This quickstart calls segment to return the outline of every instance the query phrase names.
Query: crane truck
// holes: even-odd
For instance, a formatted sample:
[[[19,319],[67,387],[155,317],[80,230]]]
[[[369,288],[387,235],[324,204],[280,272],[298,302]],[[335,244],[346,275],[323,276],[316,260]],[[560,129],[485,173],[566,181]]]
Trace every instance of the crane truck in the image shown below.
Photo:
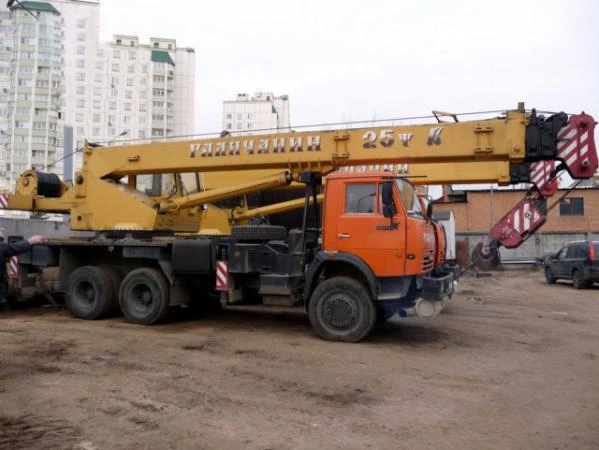
[[[519,203],[496,236],[502,245],[515,245],[543,224],[544,216],[535,203],[561,169],[577,179],[591,177],[598,165],[593,135],[595,120],[585,113],[569,116],[563,113],[543,117],[520,107],[495,118],[463,122],[282,133],[246,137],[226,136],[206,139],[108,147],[86,144],[83,150],[83,166],[70,186],[55,175],[28,169],[18,180],[15,193],[0,196],[0,205],[6,209],[69,214],[70,229],[95,232],[94,236],[52,239],[19,257],[19,270],[10,283],[18,296],[41,290],[47,294],[64,293],[66,306],[76,318],[99,319],[120,310],[126,319],[143,325],[164,321],[172,307],[219,300],[222,306],[247,302],[304,307],[318,336],[328,340],[359,341],[369,334],[381,311],[430,318],[437,316],[453,291],[453,274],[433,271],[436,240],[430,212],[423,210],[414,186],[407,177],[383,170],[386,164],[406,164],[428,178],[412,178],[416,182],[461,182],[534,183],[534,194]],[[271,188],[289,186],[293,181],[306,185],[303,219],[294,230],[274,226],[244,224],[256,211],[218,207],[219,201]],[[199,174],[228,173],[227,184],[204,191],[199,183]],[[559,166],[536,179],[536,166],[559,162]],[[298,206],[293,203],[268,205],[261,210],[279,211]],[[345,167],[365,167],[373,164],[379,171],[341,171]],[[326,176],[321,212],[317,197]],[[308,223],[308,209],[314,208],[315,224]],[[525,219],[514,222],[520,212]]]

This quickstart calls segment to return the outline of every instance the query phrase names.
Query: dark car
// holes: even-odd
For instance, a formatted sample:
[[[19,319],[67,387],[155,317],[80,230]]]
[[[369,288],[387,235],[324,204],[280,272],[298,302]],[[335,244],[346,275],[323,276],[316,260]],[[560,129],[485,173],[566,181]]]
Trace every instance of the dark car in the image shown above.
[[[552,284],[558,279],[572,280],[574,287],[578,289],[589,287],[594,283],[599,281],[599,241],[578,241],[565,244],[558,253],[548,258],[545,263],[545,274],[547,282]]]

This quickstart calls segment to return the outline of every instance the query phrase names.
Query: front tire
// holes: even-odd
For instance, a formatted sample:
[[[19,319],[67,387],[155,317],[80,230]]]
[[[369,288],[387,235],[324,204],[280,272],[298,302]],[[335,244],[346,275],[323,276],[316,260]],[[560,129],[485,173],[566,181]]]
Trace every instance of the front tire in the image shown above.
[[[107,316],[111,311],[115,301],[115,293],[113,287],[113,283],[109,276],[100,268],[93,266],[84,266],[73,271],[68,280],[65,298],[65,304],[72,315],[78,318],[90,320],[96,320]]]
[[[169,285],[163,274],[158,270],[151,268],[139,268],[132,271],[123,279],[120,289],[119,298],[121,310],[126,319],[135,323],[148,325],[158,323],[164,321],[169,313],[170,305],[170,292]]]
[[[312,325],[317,334],[324,339],[333,341],[356,342],[367,336],[375,324],[377,317],[376,307],[365,287],[354,279],[346,277],[334,277],[320,283],[312,294],[309,306],[309,317]]]

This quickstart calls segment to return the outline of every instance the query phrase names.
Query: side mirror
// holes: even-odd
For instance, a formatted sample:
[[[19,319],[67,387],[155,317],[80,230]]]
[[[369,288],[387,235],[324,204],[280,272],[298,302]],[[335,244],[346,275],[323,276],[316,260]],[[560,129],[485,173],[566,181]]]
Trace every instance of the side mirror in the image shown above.
[[[382,184],[381,197],[382,195],[383,213],[384,217],[390,218],[393,217],[396,213],[395,207],[393,199],[393,184],[390,182],[385,182]]]

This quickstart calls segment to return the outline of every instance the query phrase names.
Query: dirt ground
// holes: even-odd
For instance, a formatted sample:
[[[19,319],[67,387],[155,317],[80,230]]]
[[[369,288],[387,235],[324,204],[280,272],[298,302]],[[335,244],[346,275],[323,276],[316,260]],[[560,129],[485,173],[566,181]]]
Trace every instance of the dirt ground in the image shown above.
[[[599,288],[578,291],[566,284],[551,286],[544,283],[541,272],[508,271],[491,278],[464,277],[456,297],[439,318],[429,321],[399,318],[376,328],[371,337],[358,345],[324,342],[313,335],[306,316],[292,312],[228,311],[218,316],[148,327],[129,324],[121,318],[96,322],[77,321],[64,311],[48,308],[0,313],[0,449],[391,449],[598,449],[599,445]]]

